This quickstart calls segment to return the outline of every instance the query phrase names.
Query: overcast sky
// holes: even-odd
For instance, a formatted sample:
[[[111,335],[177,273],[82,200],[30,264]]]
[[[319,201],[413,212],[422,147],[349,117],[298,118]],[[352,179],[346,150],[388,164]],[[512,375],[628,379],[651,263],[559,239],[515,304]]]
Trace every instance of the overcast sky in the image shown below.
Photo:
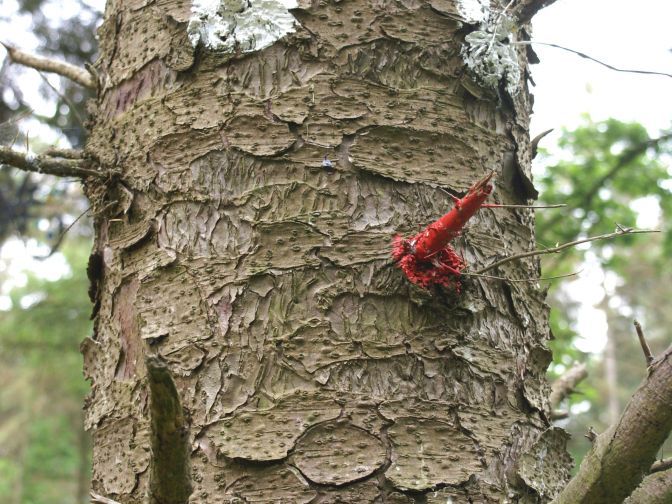
[[[661,76],[650,76],[615,72],[565,51],[542,46],[533,46],[542,62],[533,66],[533,77],[536,82],[532,133],[560,126],[577,126],[583,113],[588,113],[596,120],[611,117],[642,122],[653,132],[658,129],[669,128],[672,121],[672,78]],[[668,0],[559,0],[542,11],[534,19],[533,40],[558,44],[577,50],[617,67],[672,73],[672,38],[670,28],[672,20],[672,2]]]

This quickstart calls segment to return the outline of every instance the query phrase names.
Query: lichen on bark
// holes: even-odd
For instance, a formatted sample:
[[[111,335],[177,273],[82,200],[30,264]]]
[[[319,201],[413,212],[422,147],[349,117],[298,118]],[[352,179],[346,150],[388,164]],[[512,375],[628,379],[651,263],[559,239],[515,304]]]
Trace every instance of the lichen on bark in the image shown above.
[[[189,39],[194,47],[201,43],[210,50],[229,52],[237,51],[248,52],[264,49],[280,38],[294,31],[295,19],[287,9],[298,7],[294,0],[193,0],[192,15],[188,27]]]

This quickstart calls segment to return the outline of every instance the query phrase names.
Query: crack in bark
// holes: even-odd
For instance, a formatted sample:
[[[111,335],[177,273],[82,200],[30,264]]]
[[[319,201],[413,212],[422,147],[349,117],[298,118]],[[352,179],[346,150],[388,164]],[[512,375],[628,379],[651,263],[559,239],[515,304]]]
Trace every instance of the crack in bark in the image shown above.
[[[189,437],[188,425],[182,410],[178,392],[169,370],[163,362],[156,357],[150,356],[145,359],[148,375],[150,397],[151,443],[153,457],[150,466],[149,498],[152,504],[186,504],[193,490],[191,481]]]

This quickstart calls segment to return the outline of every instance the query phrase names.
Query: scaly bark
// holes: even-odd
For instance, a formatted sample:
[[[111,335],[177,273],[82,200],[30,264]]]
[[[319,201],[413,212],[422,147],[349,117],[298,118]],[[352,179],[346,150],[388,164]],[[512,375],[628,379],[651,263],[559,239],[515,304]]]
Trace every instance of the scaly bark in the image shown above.
[[[104,262],[94,290],[99,306],[94,336],[83,344],[86,373],[94,383],[86,414],[94,442],[93,492],[126,504],[143,501],[148,490],[150,451],[146,353],[158,353],[174,378],[191,445],[192,502],[457,502],[547,502],[569,478],[564,432],[549,427],[545,371],[549,362],[547,308],[539,288],[479,278],[465,278],[462,294],[427,292],[409,284],[389,260],[393,235],[410,235],[453,205],[445,190],[458,195],[491,169],[498,174],[493,202],[524,203],[530,194],[529,97],[522,76],[513,99],[479,86],[469,78],[460,54],[465,32],[471,31],[452,0],[406,3],[353,0],[302,3],[292,12],[300,24],[295,32],[260,52],[229,54],[191,47],[186,30],[191,5],[172,1],[141,2],[110,0],[100,33],[101,55],[97,67],[103,85],[87,150],[107,169],[122,173],[108,184],[87,183],[94,210],[112,208],[97,217],[95,251]],[[533,219],[528,209],[483,209],[455,245],[473,265],[499,254],[533,249]],[[506,276],[530,278],[539,272],[536,257],[500,267]],[[525,50],[519,50],[519,63],[525,75]]]
[[[672,501],[672,468],[667,470],[654,473],[647,476],[636,490],[626,499],[625,504],[666,504]]]

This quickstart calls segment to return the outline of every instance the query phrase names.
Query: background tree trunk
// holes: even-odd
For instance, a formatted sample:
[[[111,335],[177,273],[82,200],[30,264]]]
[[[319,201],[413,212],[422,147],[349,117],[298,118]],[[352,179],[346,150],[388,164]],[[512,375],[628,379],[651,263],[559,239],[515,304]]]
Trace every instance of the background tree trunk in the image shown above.
[[[520,90],[512,99],[503,91],[482,89],[469,78],[459,51],[471,30],[453,1],[366,2],[359,0],[304,2],[292,12],[300,24],[295,32],[260,52],[230,54],[192,47],[187,37],[189,2],[110,0],[100,32],[100,95],[87,153],[121,176],[87,188],[98,213],[95,245],[90,268],[97,311],[95,335],[83,344],[86,375],[94,382],[86,414],[94,445],[93,490],[124,503],[143,502],[150,487],[150,404],[145,357],[156,354],[172,374],[186,418],[194,502],[546,502],[567,482],[569,462],[563,431],[549,427],[545,371],[550,360],[545,295],[531,284],[465,278],[461,292],[427,292],[412,286],[390,262],[390,242],[395,233],[410,235],[452,206],[448,192],[458,195],[490,169],[498,173],[495,201],[521,203],[530,197],[526,49],[519,49]],[[534,246],[533,219],[528,210],[482,210],[456,245],[469,263],[477,265],[498,254],[526,251]],[[501,267],[497,274],[522,279],[537,276],[537,262],[530,260]],[[325,156],[334,164],[330,171],[322,167]]]

